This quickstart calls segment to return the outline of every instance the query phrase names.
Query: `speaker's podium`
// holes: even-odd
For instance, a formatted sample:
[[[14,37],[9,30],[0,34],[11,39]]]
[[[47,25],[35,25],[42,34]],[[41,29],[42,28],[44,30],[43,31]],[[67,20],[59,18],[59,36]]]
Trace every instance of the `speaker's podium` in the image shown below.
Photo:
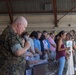
[[[47,60],[39,60],[37,64],[32,64],[31,63],[30,68],[27,69],[25,75],[45,75],[46,73],[46,64],[48,63]]]

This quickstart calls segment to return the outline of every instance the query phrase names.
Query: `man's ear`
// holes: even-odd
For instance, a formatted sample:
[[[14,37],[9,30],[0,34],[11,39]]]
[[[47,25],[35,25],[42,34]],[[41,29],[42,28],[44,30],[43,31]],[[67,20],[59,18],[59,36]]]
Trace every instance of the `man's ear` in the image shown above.
[[[19,29],[21,27],[21,23],[18,23],[17,26]]]

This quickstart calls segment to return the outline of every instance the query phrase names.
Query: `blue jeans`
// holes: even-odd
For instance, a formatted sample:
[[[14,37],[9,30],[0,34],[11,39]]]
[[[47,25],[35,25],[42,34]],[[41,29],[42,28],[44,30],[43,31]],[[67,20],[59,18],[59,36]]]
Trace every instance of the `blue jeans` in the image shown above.
[[[59,66],[58,71],[58,75],[62,75],[65,63],[65,56],[62,56],[64,57],[60,57],[58,60],[59,64],[58,68]]]
[[[65,62],[63,73],[63,75],[66,75],[68,68],[68,59],[66,59]]]

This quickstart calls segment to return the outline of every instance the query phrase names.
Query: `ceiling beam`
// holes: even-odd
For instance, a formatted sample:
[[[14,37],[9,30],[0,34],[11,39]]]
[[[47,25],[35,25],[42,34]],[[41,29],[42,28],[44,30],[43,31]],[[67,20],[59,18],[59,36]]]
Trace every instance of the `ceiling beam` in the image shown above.
[[[53,6],[54,18],[55,27],[58,27],[57,20],[57,9],[56,0],[52,0],[53,2]]]

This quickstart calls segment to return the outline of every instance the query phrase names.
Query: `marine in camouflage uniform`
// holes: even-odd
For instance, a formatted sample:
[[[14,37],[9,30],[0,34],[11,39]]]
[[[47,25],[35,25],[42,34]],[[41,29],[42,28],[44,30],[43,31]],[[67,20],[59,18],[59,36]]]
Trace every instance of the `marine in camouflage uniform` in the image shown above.
[[[24,75],[25,68],[26,64],[26,62],[23,56],[17,56],[14,54],[14,50],[16,49],[17,50],[24,47],[22,45],[22,39],[18,36],[20,35],[17,35],[14,31],[12,27],[8,26],[3,32],[1,36],[1,40],[3,41],[1,45],[0,46],[0,75]],[[16,46],[16,45],[20,46],[18,47],[14,49],[13,47]]]

